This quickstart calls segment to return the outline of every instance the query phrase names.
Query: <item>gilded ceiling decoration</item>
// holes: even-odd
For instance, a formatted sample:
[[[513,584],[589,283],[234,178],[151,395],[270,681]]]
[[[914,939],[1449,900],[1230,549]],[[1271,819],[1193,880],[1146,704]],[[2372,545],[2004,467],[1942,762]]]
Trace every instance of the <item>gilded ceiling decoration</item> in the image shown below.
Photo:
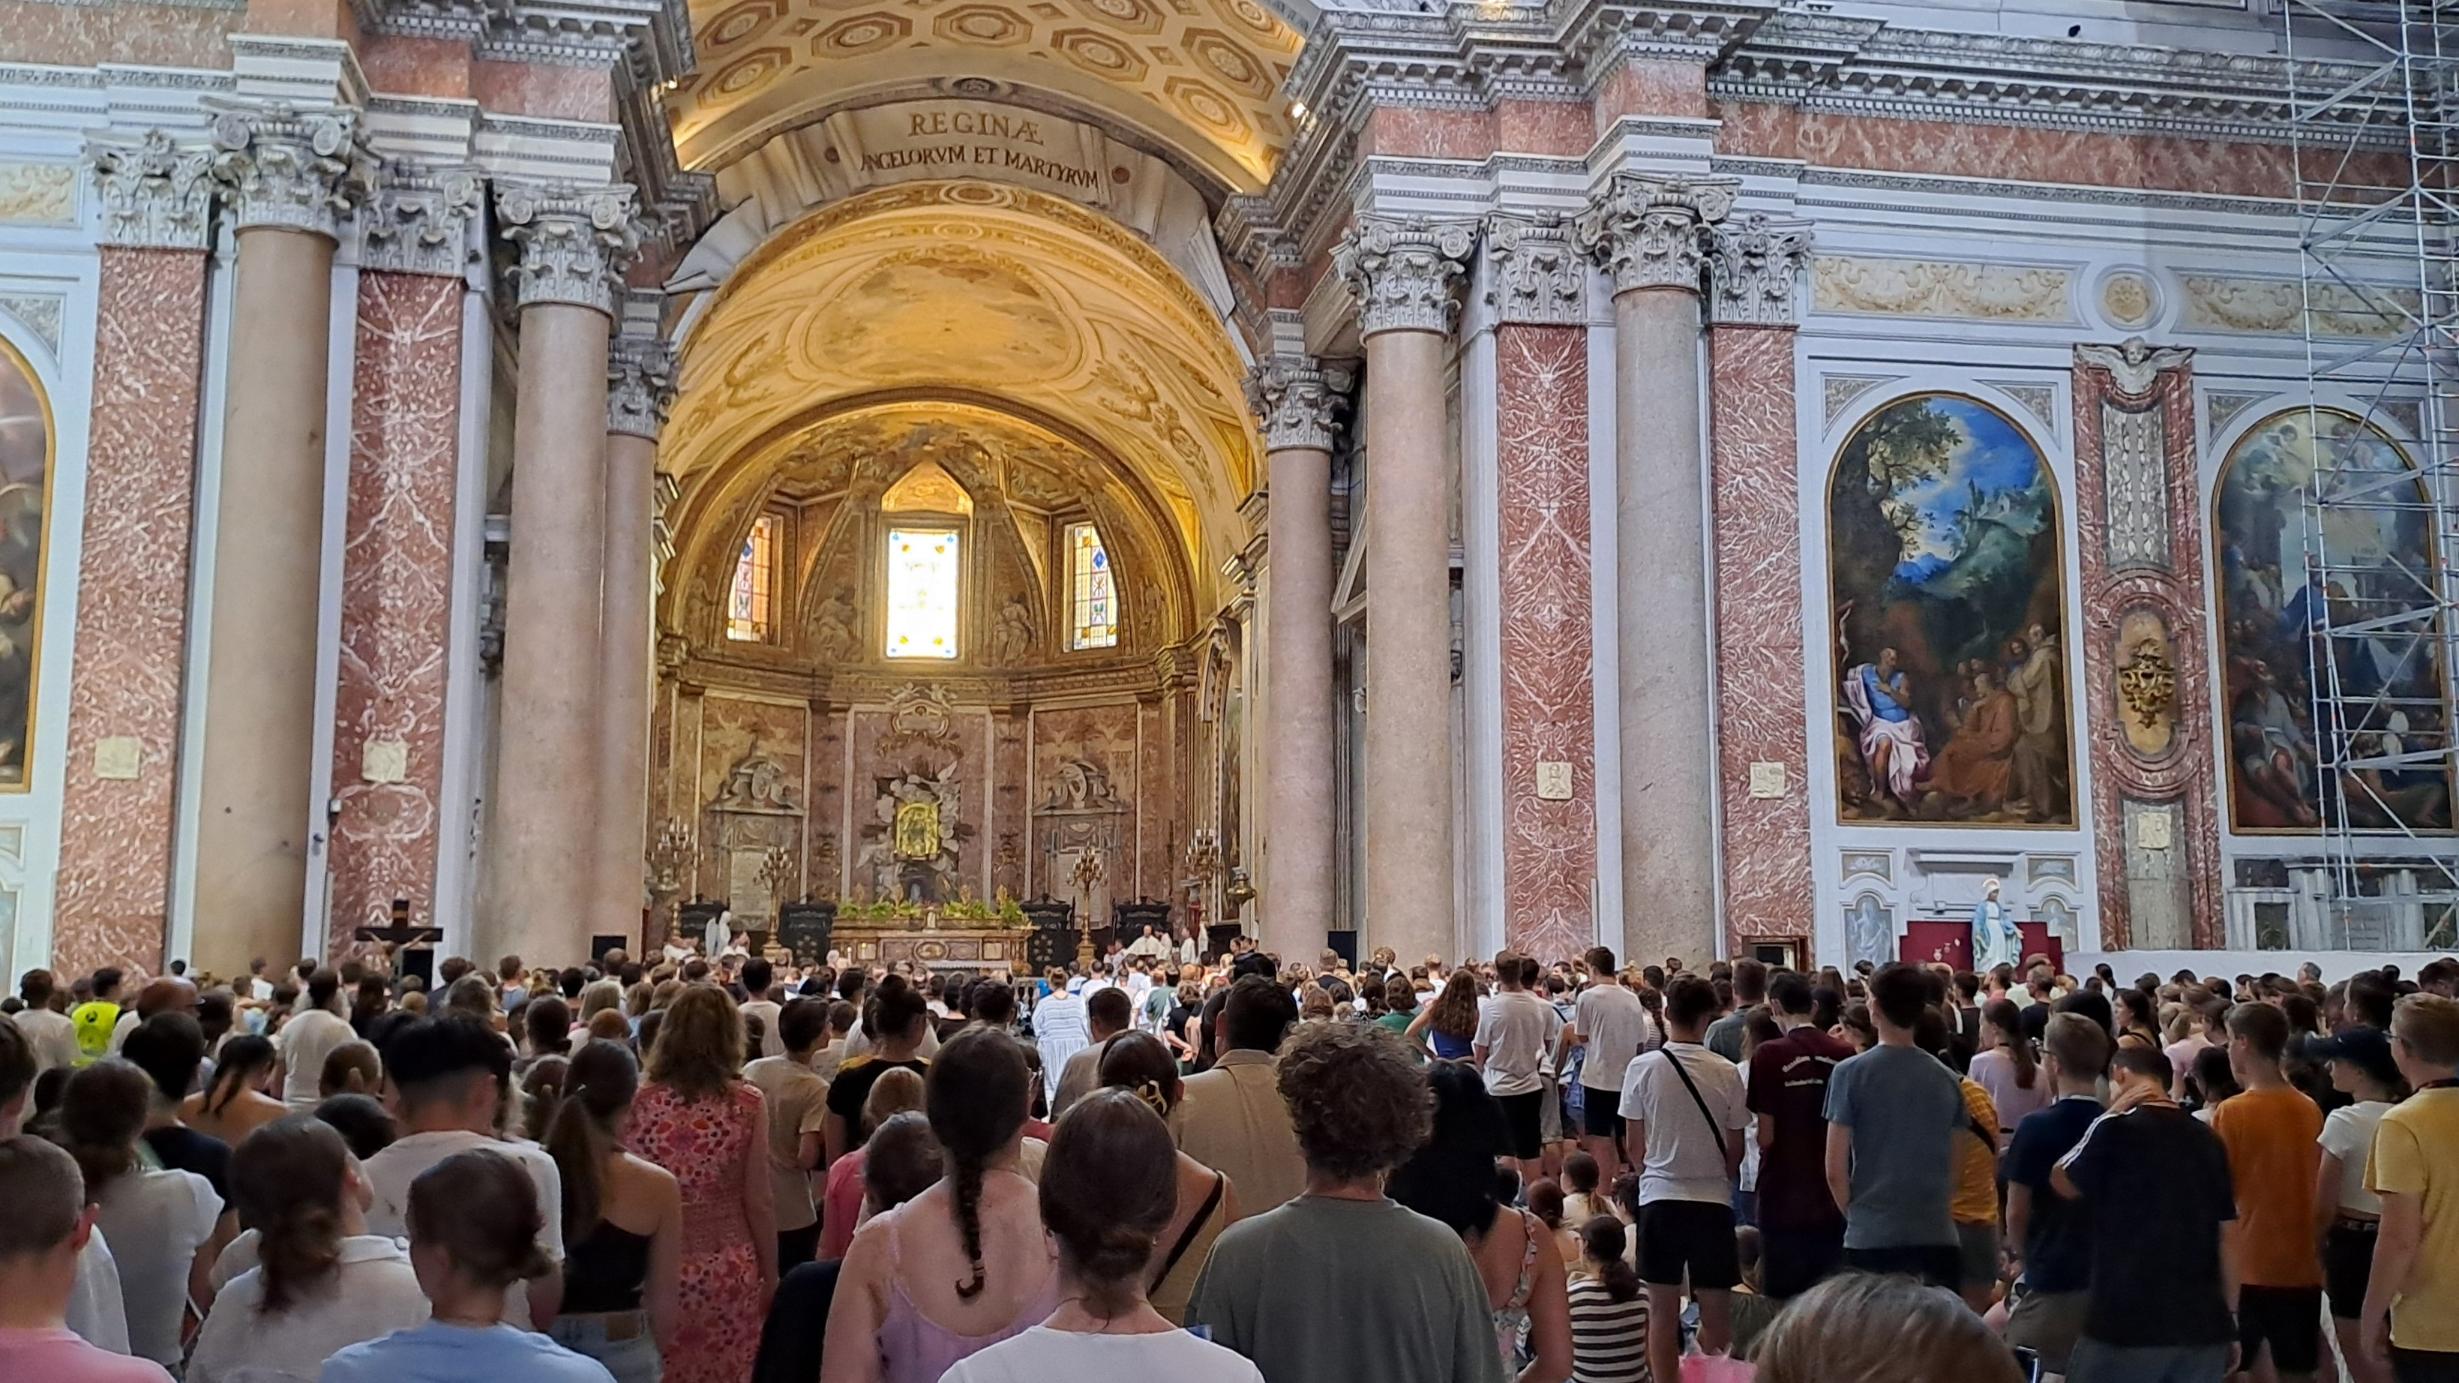
[[[1148,245],[1091,211],[1039,193],[985,184],[904,184],[843,202],[785,228],[738,268],[684,343],[678,399],[660,453],[680,477],[780,455],[780,446],[834,415],[893,398],[973,403],[1037,420],[1119,461],[1151,497],[1196,573],[1216,572],[1242,531],[1236,509],[1255,484],[1257,443],[1241,399],[1242,365],[1216,315]],[[959,461],[942,461],[960,484],[976,489]],[[1020,481],[1019,501],[1047,505],[1027,495],[1036,481]]]
[[[1301,47],[1301,36],[1257,0],[901,0],[692,0],[690,10],[699,65],[666,100],[678,149],[686,166],[711,167],[731,161],[776,131],[863,94],[961,75],[1050,91],[1108,113],[1184,153],[1238,192],[1259,191],[1294,132],[1280,90]]]

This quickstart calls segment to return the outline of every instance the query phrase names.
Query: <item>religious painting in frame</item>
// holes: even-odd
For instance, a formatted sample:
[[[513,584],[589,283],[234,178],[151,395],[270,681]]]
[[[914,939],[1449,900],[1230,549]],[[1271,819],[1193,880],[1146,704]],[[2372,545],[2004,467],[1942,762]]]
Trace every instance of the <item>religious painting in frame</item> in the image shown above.
[[[1862,421],[1843,445],[1829,481],[1830,631],[1839,679],[1834,730],[1839,822],[2064,828],[2075,824],[2059,504],[2055,479],[2037,444],[2005,414],[1960,394],[1926,393],[1893,400]]]
[[[2349,829],[2450,832],[2453,822],[2441,632],[2428,585],[2439,569],[2426,499],[2409,457],[2391,438],[2350,413],[2301,407],[2265,418],[2232,446],[2215,483],[2212,526],[2219,618],[2230,822],[2235,831],[2308,833],[2344,819]],[[2323,781],[2322,762],[2421,753],[2440,756],[2444,766],[2348,768],[2336,784]],[[2332,505],[2327,519],[2311,502],[2319,465],[2327,487],[2365,502]],[[2316,668],[2333,671],[2340,700],[2316,707]],[[2329,665],[2321,632],[2368,622],[2376,626],[2360,636],[2340,633]],[[2326,564],[2331,574],[2320,591],[2309,579],[2309,559]],[[2334,732],[2348,737],[2343,753],[2327,753]]]
[[[48,401],[29,361],[4,339],[0,339],[0,792],[23,791],[28,785],[37,679],[48,491],[56,436]]]

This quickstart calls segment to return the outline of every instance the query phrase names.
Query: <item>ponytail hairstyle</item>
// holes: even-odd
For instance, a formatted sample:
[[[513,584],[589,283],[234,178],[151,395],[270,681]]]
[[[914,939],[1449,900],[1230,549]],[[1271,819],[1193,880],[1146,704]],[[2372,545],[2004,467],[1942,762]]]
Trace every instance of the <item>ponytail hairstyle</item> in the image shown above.
[[[275,1052],[268,1038],[251,1034],[233,1035],[225,1041],[217,1058],[213,1076],[202,1099],[202,1112],[207,1115],[220,1114],[244,1091],[252,1086],[275,1065]]]
[[[472,1149],[448,1157],[417,1177],[410,1187],[406,1220],[414,1250],[431,1247],[441,1252],[452,1270],[481,1288],[500,1289],[546,1275],[554,1267],[536,1241],[544,1223],[537,1192],[527,1172],[507,1156],[489,1149]]]
[[[1176,1062],[1160,1041],[1149,1033],[1126,1032],[1109,1039],[1098,1059],[1098,1080],[1103,1087],[1128,1090],[1166,1119],[1184,1093]]]
[[[944,1150],[960,1236],[972,1269],[969,1278],[956,1286],[959,1298],[968,1302],[980,1296],[986,1282],[981,1249],[980,1204],[983,1176],[989,1159],[1014,1149],[1026,1117],[1031,1078],[1019,1043],[1005,1033],[976,1027],[961,1031],[942,1047],[930,1067],[925,1085],[925,1113]]]
[[[2004,1039],[2001,1046],[2013,1063],[2019,1089],[2031,1089],[2035,1086],[2037,1060],[2029,1042],[2023,1034],[2020,1011],[2011,1000],[2000,999],[1990,1002],[1984,1009],[1984,1021],[1991,1027],[1999,1031]]]
[[[1624,1258],[1627,1240],[1625,1228],[1619,1219],[1609,1214],[1600,1214],[1589,1219],[1580,1229],[1583,1252],[1598,1265],[1598,1277],[1612,1302],[1621,1303],[1632,1301],[1639,1295],[1641,1286],[1636,1271]]]
[[[559,1168],[562,1185],[563,1234],[567,1244],[586,1237],[602,1221],[605,1161],[618,1149],[617,1126],[638,1093],[639,1067],[629,1048],[620,1043],[594,1039],[578,1048],[565,1065],[562,1096],[547,1123],[544,1146]]]
[[[1127,1314],[1146,1298],[1144,1280],[1158,1240],[1176,1210],[1177,1148],[1161,1116],[1131,1091],[1113,1088],[1095,1091],[1070,1107],[1055,1129],[1038,1188],[1041,1217],[1057,1247],[1062,1271],[1081,1292],[1086,1312],[1105,1322]]]
[[[280,1314],[321,1289],[329,1289],[339,1264],[343,1236],[341,1207],[349,1185],[350,1153],[339,1131],[312,1115],[296,1114],[280,1118],[252,1133],[232,1150],[228,1180],[240,1214],[260,1236],[258,1255],[263,1291],[257,1310],[267,1316]]]
[[[141,1167],[138,1142],[151,1106],[155,1084],[141,1069],[124,1059],[110,1058],[75,1071],[68,1077],[59,1108],[61,1144],[77,1163],[88,1203],[99,1203],[112,1182]]]

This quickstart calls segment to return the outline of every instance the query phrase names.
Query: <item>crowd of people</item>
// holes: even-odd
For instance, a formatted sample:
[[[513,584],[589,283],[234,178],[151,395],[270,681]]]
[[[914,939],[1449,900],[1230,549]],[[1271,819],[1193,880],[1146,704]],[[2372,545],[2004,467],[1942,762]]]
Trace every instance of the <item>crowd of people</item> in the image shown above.
[[[1690,1360],[1767,1383],[2004,1382],[2059,1375],[2083,1383],[2452,1383],[2459,1357],[2459,961],[2350,975],[2060,976],[2043,957],[1983,974],[1912,965],[1775,972],[1756,960],[1622,967],[1605,947],[1554,964],[1508,951],[1481,963],[1279,958],[1241,944],[1209,965],[1164,945],[1022,978],[670,949],[556,969],[444,959],[430,985],[376,957],[237,976],[26,973],[0,1015],[0,1378],[58,1383],[544,1380],[548,1383],[1018,1383],[1074,1376],[1224,1383],[1678,1383]]]

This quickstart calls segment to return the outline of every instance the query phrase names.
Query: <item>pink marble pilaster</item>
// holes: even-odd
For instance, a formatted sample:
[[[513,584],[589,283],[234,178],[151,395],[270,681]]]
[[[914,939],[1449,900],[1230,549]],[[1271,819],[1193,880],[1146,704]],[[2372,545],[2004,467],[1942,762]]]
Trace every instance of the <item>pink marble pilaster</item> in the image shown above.
[[[186,654],[189,560],[202,363],[206,255],[197,250],[106,247],[101,249],[97,333],[68,733],[54,908],[53,966],[64,973],[82,973],[104,964],[154,969],[163,963],[176,824],[175,774]],[[98,777],[95,750],[104,739],[133,739],[139,752],[135,778]]]
[[[1583,326],[1507,323],[1496,327],[1498,526],[1502,682],[1503,842],[1506,941],[1515,950],[1549,959],[1575,955],[1596,942],[1597,930],[1591,892],[1597,866],[1589,468],[1587,332]],[[1538,764],[1549,760],[1573,765],[1570,799],[1545,801],[1538,794]]]
[[[1718,791],[1721,811],[1723,914],[1736,952],[1752,937],[1811,937],[1815,931],[1809,836],[1807,730],[1799,673],[1805,656],[1801,569],[1803,542],[1797,496],[1794,330],[1781,326],[1719,324],[1711,330],[1711,493],[1717,612]],[[1786,791],[1771,799],[1750,796],[1751,765],[1759,761],[1783,765]]]
[[[2078,347],[2073,379],[2078,548],[2084,616],[2084,684],[2077,721],[2093,765],[2091,824],[2095,843],[2101,945],[2112,950],[2140,946],[2137,892],[2154,901],[2167,889],[2185,911],[2188,944],[2199,949],[2225,944],[2221,913],[2218,793],[2211,740],[2202,503],[2197,478],[2191,355],[2183,350],[2148,354],[2138,340],[2121,347]],[[2133,713],[2119,695],[2118,669],[2135,651],[2118,646],[2130,615],[2152,615],[2164,629],[2175,679],[2169,744],[2149,755],[2128,740],[2121,717]],[[2109,429],[2147,413],[2156,415],[2159,515],[2129,515],[2128,533],[2159,532],[2157,545],[2138,540],[2112,544],[2112,490],[2139,495],[2121,476],[2113,484]],[[2168,849],[2131,857],[2127,826],[2129,809],[2173,808],[2179,816]]]
[[[462,281],[456,277],[367,271],[359,277],[354,392],[342,582],[340,650],[333,742],[333,794],[342,806],[331,839],[330,949],[348,951],[354,929],[382,920],[394,898],[407,898],[415,921],[434,917],[452,565],[451,552],[458,453]],[[401,750],[398,779],[391,772],[394,747]]]

